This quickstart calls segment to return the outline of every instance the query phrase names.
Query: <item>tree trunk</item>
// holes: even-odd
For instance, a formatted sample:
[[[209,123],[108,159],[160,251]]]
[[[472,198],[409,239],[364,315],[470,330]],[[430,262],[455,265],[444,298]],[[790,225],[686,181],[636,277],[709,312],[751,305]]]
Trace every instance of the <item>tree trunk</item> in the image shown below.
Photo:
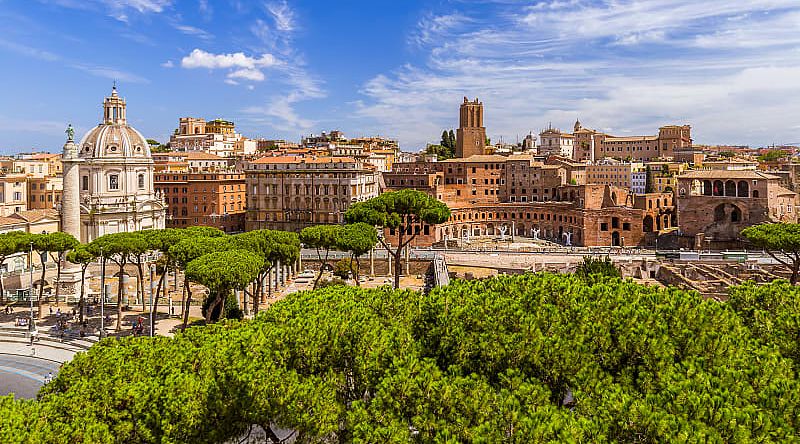
[[[115,331],[119,332],[122,328],[122,302],[124,291],[124,262],[119,267],[118,285],[117,306],[117,318]]]
[[[401,254],[402,256],[402,247],[399,247],[395,252],[391,252],[395,259],[394,266],[394,288],[397,289],[400,287],[400,276],[402,269]]]
[[[253,315],[254,317],[258,314],[259,310],[261,296],[263,287],[263,283],[265,276],[260,274],[255,285],[252,304],[253,308]],[[267,271],[268,276],[269,271]]]
[[[183,323],[182,330],[185,330],[188,324],[189,313],[189,309],[191,302],[191,290],[189,286],[189,281],[185,277],[184,281],[184,285],[186,293],[186,303],[184,313]]]
[[[38,314],[38,318],[42,318],[42,309],[41,302],[43,297],[44,285],[46,271],[46,267],[44,263],[42,263],[42,270],[40,278],[40,283],[39,296],[37,302]]]
[[[795,263],[792,268],[792,274],[790,280],[790,284],[794,286],[797,282],[798,278],[798,272],[800,268],[800,262],[795,262]]]
[[[186,289],[185,282],[184,280],[184,285],[182,289],[181,305],[180,312],[180,318],[182,319],[184,316],[184,310],[186,306]]]
[[[137,274],[138,272],[137,289],[142,305],[142,311],[145,312],[147,311],[146,302],[144,297],[145,293],[144,288],[144,282],[143,275],[144,275],[142,267],[141,258],[138,258],[136,262]]]
[[[79,300],[79,322],[82,324],[84,320],[85,292],[85,281],[86,267],[82,265],[81,276],[81,288]]]
[[[215,292],[213,296],[209,297],[213,297],[212,301],[207,308],[205,316],[206,325],[215,322],[222,318],[224,307],[224,301],[227,294],[226,291],[224,297],[222,292]],[[217,313],[217,309],[219,309],[219,313]]]
[[[5,304],[5,291],[3,279],[3,273],[1,269],[3,263],[4,265],[6,258],[2,257],[0,261],[0,304]]]
[[[61,259],[60,255],[56,260],[57,270],[57,274],[55,288],[55,304],[58,308],[59,304],[60,288],[61,274],[62,268]]]
[[[151,314],[152,321],[151,332],[152,332],[151,336],[153,336],[155,332],[156,318],[157,316],[159,295],[161,291],[165,276],[167,273],[167,269],[165,268],[164,272],[159,280],[156,290],[153,294],[153,302]]]
[[[351,267],[351,271],[353,271],[355,279],[356,285],[360,287],[360,282],[359,278],[360,266],[359,257],[354,255],[355,254],[351,254],[351,261],[350,263]],[[354,259],[356,264],[356,265],[355,269],[352,268],[352,264]]]

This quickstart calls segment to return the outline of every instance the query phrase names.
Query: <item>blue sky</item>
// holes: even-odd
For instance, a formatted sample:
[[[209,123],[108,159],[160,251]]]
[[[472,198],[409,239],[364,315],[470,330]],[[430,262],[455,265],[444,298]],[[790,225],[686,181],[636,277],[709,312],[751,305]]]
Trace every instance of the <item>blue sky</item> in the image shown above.
[[[796,0],[565,0],[543,1],[485,0],[393,1],[97,0],[0,0],[0,81],[4,88],[0,105],[0,151],[7,153],[33,149],[59,151],[68,121],[81,133],[99,123],[101,102],[116,79],[121,94],[129,100],[129,121],[147,136],[165,141],[181,116],[232,119],[246,136],[298,140],[301,135],[341,128],[347,135],[383,135],[398,138],[404,150],[417,150],[438,139],[442,129],[457,126],[458,106],[464,96],[479,97],[486,105],[485,122],[490,138],[512,141],[549,124],[568,129],[578,117],[584,125],[619,135],[652,134],[661,124],[692,123],[695,142],[761,145],[800,142],[800,3]]]

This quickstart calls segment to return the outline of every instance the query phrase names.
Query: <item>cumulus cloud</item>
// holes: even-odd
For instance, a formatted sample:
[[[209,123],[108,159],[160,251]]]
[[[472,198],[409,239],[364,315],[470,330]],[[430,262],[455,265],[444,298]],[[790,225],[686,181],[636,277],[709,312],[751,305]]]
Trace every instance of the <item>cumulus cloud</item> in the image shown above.
[[[249,56],[241,52],[222,54],[218,54],[210,53],[200,49],[194,49],[190,54],[182,58],[181,63],[182,67],[188,69],[204,68],[213,70],[216,69],[228,69],[227,79],[243,79],[253,81],[263,81],[266,77],[261,69],[274,67],[280,64],[276,58],[270,54],[263,54],[258,57]]]

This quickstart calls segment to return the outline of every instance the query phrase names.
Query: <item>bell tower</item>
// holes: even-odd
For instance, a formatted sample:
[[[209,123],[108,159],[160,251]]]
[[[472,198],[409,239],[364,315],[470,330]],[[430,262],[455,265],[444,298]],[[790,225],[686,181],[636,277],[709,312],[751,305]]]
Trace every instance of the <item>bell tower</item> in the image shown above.
[[[464,96],[464,101],[460,107],[460,124],[457,130],[457,139],[455,156],[459,158],[465,158],[474,155],[481,155],[485,153],[486,132],[483,123],[483,105],[477,98],[471,102]]]
[[[112,89],[111,96],[106,97],[103,104],[104,112],[103,122],[106,124],[119,124],[123,125],[126,124],[126,105],[125,100],[118,95],[115,83]]]

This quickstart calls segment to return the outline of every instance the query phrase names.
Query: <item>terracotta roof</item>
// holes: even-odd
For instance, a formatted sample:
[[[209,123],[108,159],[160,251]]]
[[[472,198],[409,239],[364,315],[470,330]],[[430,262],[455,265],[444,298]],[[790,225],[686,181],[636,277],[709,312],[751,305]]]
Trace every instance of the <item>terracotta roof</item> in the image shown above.
[[[332,163],[355,163],[356,159],[349,157],[312,157],[290,156],[264,156],[252,162],[254,164],[279,164],[298,163],[296,164],[305,163],[311,164]]]
[[[22,223],[25,221],[21,221],[19,218],[0,216],[0,227],[3,227],[11,225],[17,225]]]
[[[18,220],[22,220],[30,223],[39,221],[46,218],[59,219],[59,214],[57,210],[51,209],[39,209],[37,210],[28,210],[15,213],[9,216],[9,218],[14,218]]]
[[[774,180],[778,180],[780,177],[751,170],[698,170],[686,172],[677,177],[681,179],[751,179]]]
[[[225,160],[222,157],[212,154],[200,151],[190,151],[183,153],[187,159],[192,160]]]
[[[610,142],[621,141],[625,142],[648,141],[653,141],[658,139],[658,136],[637,136],[621,137],[617,137],[607,136],[604,140],[604,142]]]
[[[30,156],[28,160],[47,160],[56,157],[60,157],[61,155],[62,154],[41,153]]]
[[[505,162],[507,158],[505,156],[497,155],[473,155],[466,158],[454,158],[441,161],[441,163],[448,163],[471,162]]]
[[[776,188],[776,195],[780,196],[789,195],[796,195],[796,193],[792,191],[781,186],[777,186]]]

